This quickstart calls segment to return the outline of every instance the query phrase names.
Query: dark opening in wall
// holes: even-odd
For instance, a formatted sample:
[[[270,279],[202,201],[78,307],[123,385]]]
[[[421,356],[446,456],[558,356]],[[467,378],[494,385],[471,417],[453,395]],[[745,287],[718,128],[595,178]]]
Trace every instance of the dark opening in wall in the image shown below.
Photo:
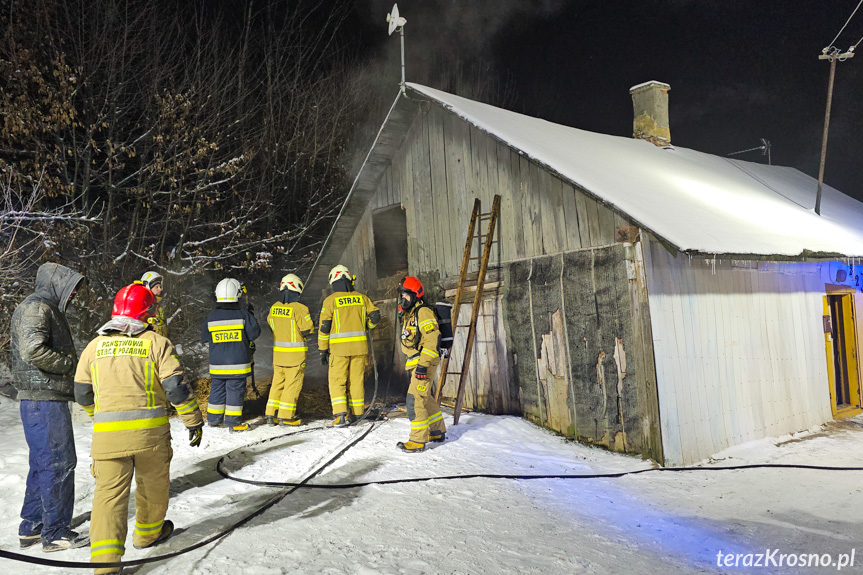
[[[408,270],[406,215],[399,204],[395,206],[382,209],[372,214],[377,278],[386,278],[397,274],[406,275]]]

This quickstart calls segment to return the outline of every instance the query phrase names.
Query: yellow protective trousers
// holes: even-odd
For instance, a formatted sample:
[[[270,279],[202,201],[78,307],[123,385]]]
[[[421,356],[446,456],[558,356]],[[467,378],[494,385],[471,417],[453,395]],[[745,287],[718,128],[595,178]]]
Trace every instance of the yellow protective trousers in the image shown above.
[[[93,499],[90,528],[91,548],[91,562],[113,562],[120,561],[125,551],[125,543],[128,526],[128,505],[133,475],[136,480],[136,492],[135,497],[136,513],[133,543],[140,547],[148,545],[159,537],[168,507],[170,482],[170,463],[173,453],[169,443],[151,450],[145,451],[127,457],[93,460],[91,471],[96,483]],[[116,568],[95,569],[96,574],[117,572]]]
[[[368,355],[335,356],[331,355],[328,376],[330,396],[334,415],[349,413],[348,406],[352,415],[361,415],[364,411],[364,381]]]
[[[411,375],[411,380],[406,399],[406,406],[411,425],[410,441],[423,444],[429,441],[430,430],[436,434],[446,432],[446,428],[440,408],[432,390],[435,380],[436,365],[428,367],[427,379],[421,380],[416,378],[412,370]]]
[[[268,417],[277,415],[278,419],[293,419],[296,415],[298,398],[302,388],[305,370],[305,362],[300,365],[287,367],[274,365],[274,371],[265,413]]]

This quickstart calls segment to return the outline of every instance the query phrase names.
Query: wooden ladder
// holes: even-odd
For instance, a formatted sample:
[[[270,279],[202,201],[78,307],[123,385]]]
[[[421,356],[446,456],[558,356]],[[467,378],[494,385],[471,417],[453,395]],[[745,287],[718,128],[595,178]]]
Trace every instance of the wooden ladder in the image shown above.
[[[436,395],[439,400],[449,375],[460,375],[454,413],[453,425],[458,424],[465,392],[467,372],[472,354],[472,350],[476,335],[476,324],[481,306],[484,284],[492,245],[498,242],[493,239],[500,211],[501,196],[495,194],[491,211],[487,213],[481,213],[481,203],[479,198],[475,199],[467,236],[451,319],[454,337],[457,328],[469,328],[464,351],[464,357],[460,371],[448,371],[451,353],[442,359]],[[461,325],[457,323],[470,262],[480,260],[480,264],[470,323]],[[482,256],[471,257],[472,246],[475,239],[483,247]],[[488,219],[486,233],[482,233],[480,221]]]

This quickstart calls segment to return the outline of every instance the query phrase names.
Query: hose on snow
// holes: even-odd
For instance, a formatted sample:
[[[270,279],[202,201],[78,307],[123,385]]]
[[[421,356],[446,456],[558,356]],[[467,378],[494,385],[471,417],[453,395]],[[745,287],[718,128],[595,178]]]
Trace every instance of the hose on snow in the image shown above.
[[[180,556],[210,544],[226,536],[259,516],[297,490],[299,487],[291,487],[277,494],[250,514],[235,523],[203,540],[183,549],[155,556],[132,560],[108,563],[65,561],[48,559],[7,551],[0,548],[0,557],[19,562],[54,567],[60,567],[76,569],[87,569],[131,566],[140,565],[162,561]],[[342,448],[332,457],[328,459],[309,474],[299,483],[303,484],[317,476],[359,442],[366,438],[377,425],[377,421],[372,423],[368,428]],[[295,431],[256,442],[243,447],[243,449],[277,439],[327,428],[322,426]],[[220,466],[225,456],[218,461]]]
[[[825,471],[863,471],[863,467],[845,467],[796,464],[756,464],[716,467],[660,467],[618,472],[586,474],[486,474],[482,473],[381,480],[361,482],[328,484],[263,481],[242,478],[231,475],[222,468],[223,461],[219,459],[216,470],[223,478],[251,485],[267,487],[290,487],[298,489],[352,489],[375,485],[388,485],[446,480],[483,479],[530,480],[551,479],[592,479],[615,478],[653,472],[687,472],[710,471],[725,471],[755,469],[803,469]]]

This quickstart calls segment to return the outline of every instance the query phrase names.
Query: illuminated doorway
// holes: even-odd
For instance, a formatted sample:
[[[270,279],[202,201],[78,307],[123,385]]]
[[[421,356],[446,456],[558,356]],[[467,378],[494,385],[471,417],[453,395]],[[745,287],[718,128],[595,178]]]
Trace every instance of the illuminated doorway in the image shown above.
[[[843,288],[839,291],[828,293],[824,298],[824,328],[832,411],[835,418],[850,417],[861,413],[860,388],[857,359],[856,314],[854,292]]]

